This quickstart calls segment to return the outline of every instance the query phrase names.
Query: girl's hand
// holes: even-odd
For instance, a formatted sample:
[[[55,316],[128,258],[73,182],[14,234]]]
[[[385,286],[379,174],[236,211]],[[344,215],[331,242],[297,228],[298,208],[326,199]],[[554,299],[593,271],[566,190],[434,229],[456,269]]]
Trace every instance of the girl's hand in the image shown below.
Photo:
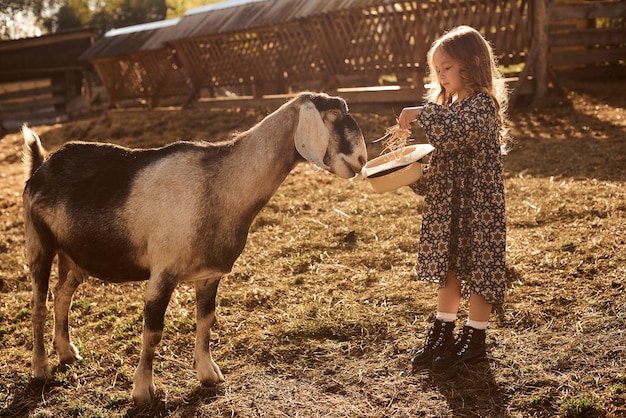
[[[417,106],[413,107],[407,107],[403,108],[397,120],[398,124],[401,129],[410,129],[411,123],[415,121],[421,112],[423,107],[421,106]]]

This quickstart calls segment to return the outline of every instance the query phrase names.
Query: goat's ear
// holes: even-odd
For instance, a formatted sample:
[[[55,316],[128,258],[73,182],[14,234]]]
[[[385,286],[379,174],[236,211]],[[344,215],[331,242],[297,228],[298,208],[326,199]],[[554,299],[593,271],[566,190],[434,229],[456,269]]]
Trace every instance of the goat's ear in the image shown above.
[[[314,164],[320,167],[328,170],[330,167],[324,164],[324,159],[329,143],[329,132],[323,121],[319,112],[312,102],[306,102],[301,105],[295,135],[295,147],[302,157]]]

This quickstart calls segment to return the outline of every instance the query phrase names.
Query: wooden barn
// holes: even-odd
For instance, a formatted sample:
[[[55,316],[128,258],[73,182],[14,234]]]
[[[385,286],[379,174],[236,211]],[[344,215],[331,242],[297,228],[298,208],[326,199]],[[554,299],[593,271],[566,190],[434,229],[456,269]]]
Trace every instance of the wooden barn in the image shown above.
[[[5,130],[17,130],[25,121],[33,124],[50,123],[67,119],[68,107],[75,100],[81,97],[81,89],[83,81],[83,72],[88,64],[79,60],[79,56],[93,44],[93,31],[89,29],[81,29],[36,37],[0,42],[0,123]]]

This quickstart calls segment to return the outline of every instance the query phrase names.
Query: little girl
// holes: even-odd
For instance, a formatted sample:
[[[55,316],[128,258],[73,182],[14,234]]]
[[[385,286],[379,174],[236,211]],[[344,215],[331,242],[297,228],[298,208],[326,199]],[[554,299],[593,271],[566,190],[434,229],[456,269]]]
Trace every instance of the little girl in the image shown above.
[[[461,362],[468,362],[485,357],[485,334],[493,303],[503,301],[505,292],[505,202],[502,169],[502,158],[506,136],[505,117],[507,94],[502,77],[496,65],[491,47],[478,31],[466,26],[459,26],[435,41],[428,55],[429,71],[437,79],[426,95],[427,102],[424,106],[403,108],[398,119],[399,127],[407,130],[415,119],[424,129],[429,142],[435,147],[429,166],[420,180],[411,186],[415,192],[425,195],[417,271],[417,278],[439,283],[436,320],[423,346],[412,359],[413,370],[431,367],[437,372]],[[462,296],[469,297],[469,313],[467,322],[455,342],[453,332]]]

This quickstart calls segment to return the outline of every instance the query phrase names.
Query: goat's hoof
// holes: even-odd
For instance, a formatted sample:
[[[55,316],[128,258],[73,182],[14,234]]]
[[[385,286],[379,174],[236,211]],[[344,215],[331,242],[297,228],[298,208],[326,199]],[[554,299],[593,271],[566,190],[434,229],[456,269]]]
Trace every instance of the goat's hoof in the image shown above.
[[[200,379],[200,383],[205,387],[210,387],[208,388],[214,387],[221,383],[225,382],[225,379],[222,377],[218,379]]]
[[[211,387],[226,381],[218,365],[211,359],[202,367],[197,367],[197,376],[202,385],[206,387]]]
[[[156,388],[154,384],[151,384],[144,387],[134,386],[132,393],[132,398],[136,406],[145,405],[151,402],[155,397]]]
[[[32,375],[34,380],[39,381],[45,381],[52,380],[52,373],[50,368],[48,364],[45,364],[45,365],[37,367],[33,367]]]
[[[64,353],[59,353],[59,359],[60,363],[65,364],[70,364],[82,360],[78,350],[74,344],[70,343],[67,349]]]
[[[198,374],[198,378],[201,384],[206,387],[212,387],[217,385],[220,383],[225,382],[225,378],[224,377],[219,369],[217,369],[217,373],[214,372],[204,376],[200,376],[200,374]]]

